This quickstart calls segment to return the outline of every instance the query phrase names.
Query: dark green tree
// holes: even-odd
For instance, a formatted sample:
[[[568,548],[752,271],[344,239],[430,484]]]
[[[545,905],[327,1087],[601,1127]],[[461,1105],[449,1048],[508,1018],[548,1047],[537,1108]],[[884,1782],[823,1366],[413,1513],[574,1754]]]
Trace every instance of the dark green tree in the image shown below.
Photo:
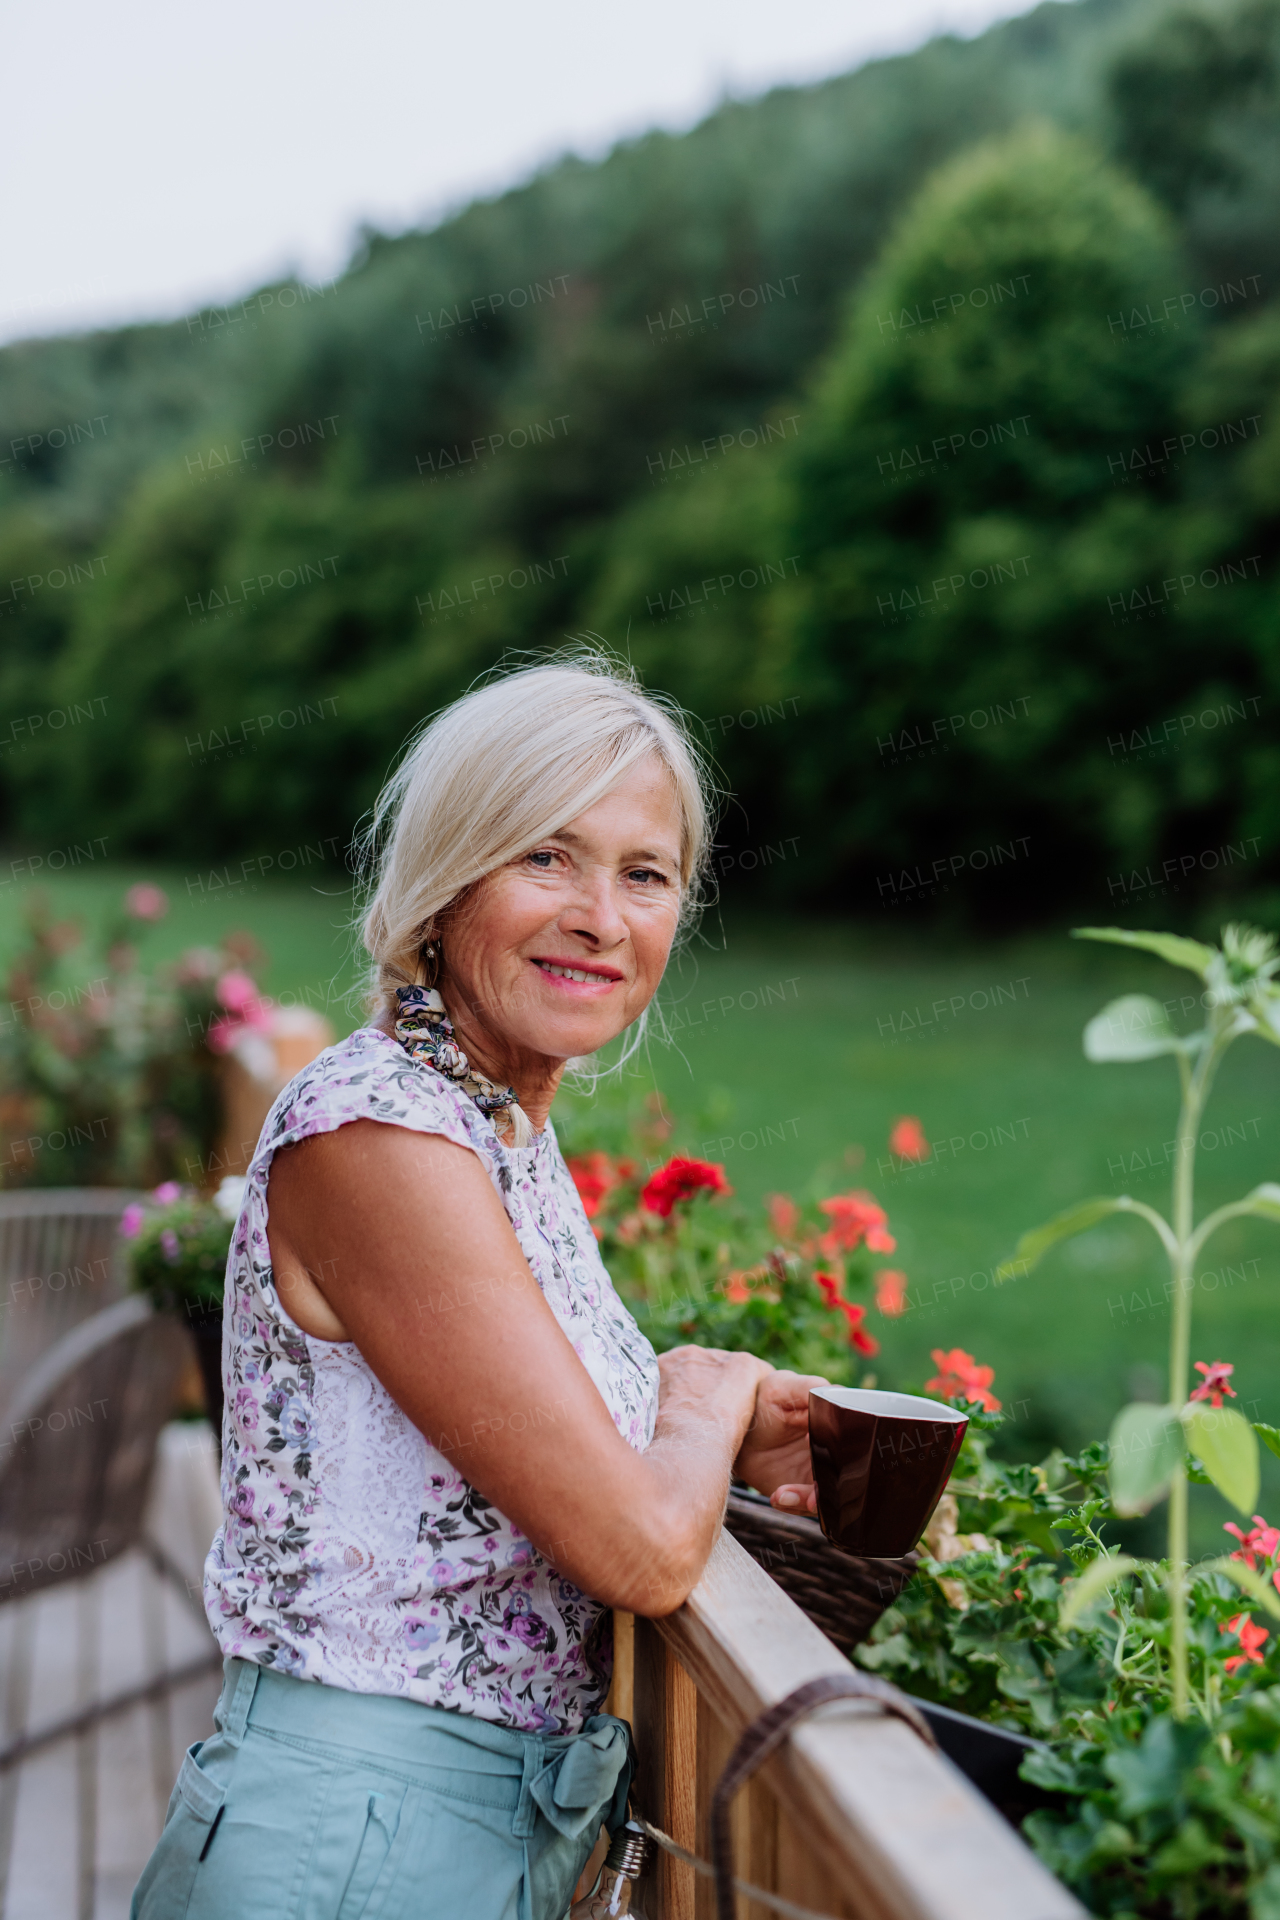
[[[812,399],[813,432],[798,447],[792,544],[801,554],[795,661],[814,706],[812,746],[789,766],[793,809],[816,824],[816,865],[844,880],[844,906],[939,904],[1022,912],[1038,899],[1116,900],[1115,874],[1166,853],[1183,829],[1204,835],[1206,817],[1232,818],[1235,781],[1230,751],[1218,753],[1192,830],[1162,762],[1116,750],[1116,736],[1237,688],[1252,672],[1240,618],[1257,581],[1234,587],[1237,615],[1211,650],[1168,579],[1198,573],[1233,545],[1230,513],[1181,511],[1171,461],[1155,458],[1181,418],[1184,386],[1201,353],[1194,317],[1164,303],[1181,282],[1172,230],[1151,200],[1087,146],[1041,126],[957,161],[924,190],[856,304],[845,339]]]

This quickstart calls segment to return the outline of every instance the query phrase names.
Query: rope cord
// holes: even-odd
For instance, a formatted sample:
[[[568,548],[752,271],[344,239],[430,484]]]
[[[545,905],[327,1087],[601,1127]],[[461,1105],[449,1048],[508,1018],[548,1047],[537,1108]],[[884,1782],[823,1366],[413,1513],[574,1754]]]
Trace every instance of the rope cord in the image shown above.
[[[825,1675],[793,1691],[750,1723],[738,1741],[714,1791],[711,1808],[712,1864],[689,1852],[641,1816],[640,1825],[659,1846],[701,1874],[715,1880],[717,1888],[717,1920],[735,1920],[735,1891],[792,1920],[834,1920],[737,1878],[733,1873],[729,1813],[734,1796],[803,1716],[822,1705],[846,1698],[872,1701],[884,1713],[903,1719],[930,1748],[937,1750],[934,1735],[916,1705],[888,1683],[851,1669],[848,1673]]]

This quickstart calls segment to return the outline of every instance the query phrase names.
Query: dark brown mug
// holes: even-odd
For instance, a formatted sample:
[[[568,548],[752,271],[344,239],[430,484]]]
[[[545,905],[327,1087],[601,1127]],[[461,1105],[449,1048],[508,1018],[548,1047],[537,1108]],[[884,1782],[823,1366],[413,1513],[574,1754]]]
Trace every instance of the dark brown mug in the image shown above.
[[[944,1404],[916,1396],[877,1390],[829,1386],[811,1391],[809,1399],[809,1435],[819,1520],[825,1537],[849,1552],[872,1558],[895,1558],[910,1552],[919,1541],[946,1485],[969,1423],[967,1416]]]

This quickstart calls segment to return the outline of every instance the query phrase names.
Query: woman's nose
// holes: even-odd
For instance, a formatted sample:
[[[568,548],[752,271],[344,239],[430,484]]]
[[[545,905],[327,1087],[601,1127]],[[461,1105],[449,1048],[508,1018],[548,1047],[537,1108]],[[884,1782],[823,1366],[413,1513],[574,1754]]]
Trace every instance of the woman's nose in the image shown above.
[[[628,929],[611,875],[582,875],[571,900],[559,917],[560,930],[589,940],[600,948],[614,946],[626,939]]]

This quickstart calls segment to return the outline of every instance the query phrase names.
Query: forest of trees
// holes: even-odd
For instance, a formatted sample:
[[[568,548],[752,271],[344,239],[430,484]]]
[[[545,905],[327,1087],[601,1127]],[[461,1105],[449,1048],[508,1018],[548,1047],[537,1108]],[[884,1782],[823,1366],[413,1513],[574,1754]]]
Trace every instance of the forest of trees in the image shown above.
[[[572,159],[424,234],[365,234],[348,270],[331,286],[288,281],[182,321],[16,345],[0,351],[0,830],[15,849],[106,837],[113,853],[211,859],[262,841],[348,837],[412,726],[503,656],[593,632],[697,714],[729,788],[721,858],[765,900],[851,913],[907,905],[989,925],[1062,905],[1115,919],[1191,920],[1229,906],[1261,914],[1280,896],[1280,306],[1280,0],[1170,10],[1161,0],[1055,0],[968,43],[948,38],[824,84],[724,106],[687,136],[647,135],[592,165]]]

